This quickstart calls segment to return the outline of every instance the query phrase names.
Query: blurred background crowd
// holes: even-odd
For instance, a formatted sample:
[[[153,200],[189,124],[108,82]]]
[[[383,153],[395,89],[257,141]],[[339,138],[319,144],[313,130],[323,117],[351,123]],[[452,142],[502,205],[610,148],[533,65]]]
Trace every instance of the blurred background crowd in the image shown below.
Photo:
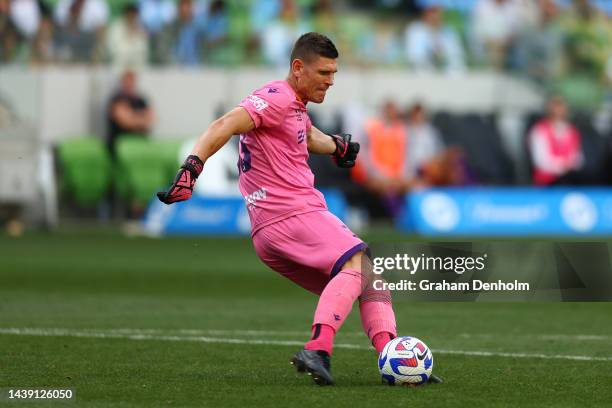
[[[61,204],[75,201],[78,207],[94,207],[97,215],[108,220],[117,200],[124,200],[120,217],[141,217],[154,191],[172,178],[182,148],[177,137],[166,138],[168,130],[154,131],[159,118],[173,118],[174,127],[188,121],[202,131],[209,121],[192,114],[182,97],[200,80],[193,76],[181,92],[179,84],[173,94],[164,92],[192,72],[274,72],[277,78],[285,74],[292,45],[301,33],[317,30],[333,38],[341,53],[341,67],[367,78],[371,69],[419,79],[427,77],[428,91],[440,97],[405,98],[402,87],[376,98],[370,107],[358,106],[369,98],[355,98],[354,104],[324,104],[332,114],[322,117],[311,109],[312,122],[327,132],[351,132],[362,145],[360,160],[352,172],[339,171],[326,157],[310,157],[319,187],[341,190],[351,206],[365,209],[368,219],[396,219],[402,213],[406,194],[432,187],[452,186],[511,186],[606,185],[612,183],[612,86],[612,0],[137,0],[0,0],[0,73],[24,70],[35,77],[37,71],[83,68],[92,79],[81,80],[81,100],[89,104],[84,113],[97,119],[57,118],[50,112],[36,112],[58,129],[55,136],[40,135],[41,144],[53,143],[54,166],[59,169]],[[492,88],[487,73],[528,85],[541,100],[536,110],[525,104],[518,109],[500,109],[496,101],[478,109],[443,109],[444,101],[457,98],[447,84],[462,83],[470,76]],[[225,168],[208,165],[209,186],[225,179],[235,190],[235,145]],[[238,101],[217,101],[219,95],[213,90],[198,97],[208,110],[219,114]],[[112,73],[113,91],[99,91],[95,70]],[[462,99],[476,103],[490,92],[481,87]],[[11,89],[10,81],[0,82],[0,108],[9,108],[1,92]],[[141,74],[167,80],[138,86]],[[41,79],[31,93],[53,94]],[[72,135],[86,127],[93,135],[73,141]],[[14,98],[32,106],[38,104],[26,93]],[[351,90],[333,88],[333,92],[351,101]],[[182,105],[177,104],[167,95],[181,95]],[[49,132],[40,119],[38,133]],[[494,100],[505,99],[504,91],[495,93]],[[253,77],[248,89],[261,85]],[[15,219],[15,210],[0,218]],[[73,128],[68,125],[73,120],[82,124]],[[103,97],[103,105],[90,102]],[[94,162],[96,173],[86,170]],[[153,90],[158,98],[146,97]]]
[[[342,51],[342,63],[358,66],[409,66],[416,70],[438,70],[451,74],[478,68],[492,68],[520,74],[547,85],[599,88],[597,84],[609,84],[612,76],[612,2],[603,0],[339,0],[0,0],[0,64],[109,64],[116,68],[172,65],[187,66],[232,66],[242,64],[255,64],[285,67],[292,44],[299,34],[311,30],[327,33]]]

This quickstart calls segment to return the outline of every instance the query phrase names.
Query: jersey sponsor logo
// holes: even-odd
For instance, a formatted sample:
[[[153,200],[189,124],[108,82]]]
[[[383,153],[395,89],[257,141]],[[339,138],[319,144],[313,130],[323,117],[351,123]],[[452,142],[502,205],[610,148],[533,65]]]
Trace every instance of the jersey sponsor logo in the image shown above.
[[[257,111],[260,111],[268,107],[268,104],[261,98],[255,95],[251,95],[246,98],[250,101]]]
[[[268,93],[278,93],[278,89],[276,88],[269,88],[268,91]]]
[[[260,200],[265,200],[266,198],[267,192],[265,188],[260,188],[260,189],[244,197],[245,202],[246,202],[247,209],[252,210],[257,207],[257,202]]]

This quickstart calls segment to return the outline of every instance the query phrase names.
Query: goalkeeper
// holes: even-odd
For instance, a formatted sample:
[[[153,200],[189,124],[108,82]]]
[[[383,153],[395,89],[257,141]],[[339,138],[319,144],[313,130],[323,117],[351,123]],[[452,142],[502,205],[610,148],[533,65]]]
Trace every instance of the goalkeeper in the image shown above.
[[[351,141],[351,135],[327,135],[311,125],[306,106],[308,102],[322,103],[327,91],[333,84],[337,66],[338,51],[330,39],[318,33],[306,33],[293,44],[288,79],[269,82],[244,99],[237,107],[213,122],[201,136],[168,191],[158,193],[159,200],[167,204],[190,199],[196,181],[207,159],[228,142],[232,135],[239,134],[239,185],[251,220],[253,244],[259,258],[272,269],[304,288],[320,296],[311,329],[312,337],[291,361],[300,372],[308,371],[319,386],[333,384],[330,365],[334,337],[351,310],[353,304],[358,298],[363,329],[378,352],[396,335],[395,319],[389,291],[375,291],[362,274],[362,259],[367,246],[337,218],[329,212],[322,194],[314,188],[314,176],[307,162],[310,153],[331,155],[340,168],[354,167],[360,144]]]

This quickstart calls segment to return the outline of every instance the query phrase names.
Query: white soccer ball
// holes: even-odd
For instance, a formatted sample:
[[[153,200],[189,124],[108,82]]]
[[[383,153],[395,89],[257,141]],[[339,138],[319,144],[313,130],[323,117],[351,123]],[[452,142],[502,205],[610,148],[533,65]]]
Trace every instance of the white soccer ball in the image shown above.
[[[378,365],[383,381],[391,385],[420,385],[427,382],[432,372],[433,366],[433,356],[430,350],[424,342],[416,337],[398,337],[388,342],[380,354]]]

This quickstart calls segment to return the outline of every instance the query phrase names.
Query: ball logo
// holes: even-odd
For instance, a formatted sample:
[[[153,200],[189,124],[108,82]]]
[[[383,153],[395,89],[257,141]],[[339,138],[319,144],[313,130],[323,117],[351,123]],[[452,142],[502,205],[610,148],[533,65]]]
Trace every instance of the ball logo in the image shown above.
[[[450,231],[458,224],[460,215],[456,203],[447,195],[443,193],[431,193],[426,196],[421,203],[420,210],[425,222],[430,225],[435,229],[441,231]]]
[[[564,197],[561,203],[560,208],[561,215],[565,223],[573,230],[579,232],[586,232],[591,230],[596,224],[598,215],[597,210],[591,199],[588,198],[585,194],[579,193],[571,193]]]

